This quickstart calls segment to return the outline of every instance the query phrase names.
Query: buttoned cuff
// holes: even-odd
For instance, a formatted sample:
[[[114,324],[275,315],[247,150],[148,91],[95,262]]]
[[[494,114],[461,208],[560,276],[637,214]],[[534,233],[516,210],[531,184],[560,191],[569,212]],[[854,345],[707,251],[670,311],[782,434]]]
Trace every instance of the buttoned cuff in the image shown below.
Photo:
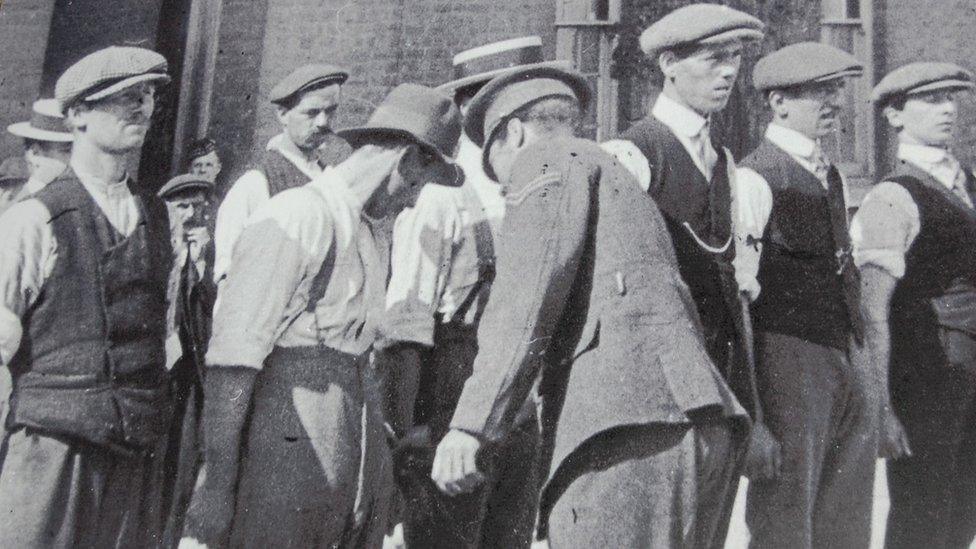
[[[5,307],[0,307],[0,364],[4,365],[8,365],[19,348],[22,337],[22,325],[19,317],[11,311]]]

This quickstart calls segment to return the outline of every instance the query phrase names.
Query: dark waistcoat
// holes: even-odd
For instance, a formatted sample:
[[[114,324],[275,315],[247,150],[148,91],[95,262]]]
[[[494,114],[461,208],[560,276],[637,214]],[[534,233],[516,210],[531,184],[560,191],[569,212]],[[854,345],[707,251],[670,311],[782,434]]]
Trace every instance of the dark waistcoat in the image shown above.
[[[908,163],[902,162],[894,174],[884,179],[899,184],[908,191],[918,208],[921,222],[920,231],[906,254],[906,272],[898,283],[892,298],[890,319],[892,354],[892,391],[897,392],[903,389],[916,392],[919,388],[901,387],[900,381],[917,380],[945,364],[947,359],[939,335],[939,324],[931,303],[932,299],[944,296],[960,285],[976,286],[976,212],[927,173]],[[974,182],[969,170],[968,190],[973,196]]]
[[[828,189],[824,189],[819,179],[801,166],[791,156],[768,140],[764,141],[741,165],[753,169],[768,182],[774,203],[762,241],[763,247],[758,276],[762,292],[752,308],[753,321],[757,329],[794,336],[814,343],[846,350],[852,332],[859,339],[862,333],[859,310],[859,274],[850,257],[850,243],[843,185],[839,172],[832,165],[828,173]]]
[[[269,196],[273,196],[285,190],[306,184],[311,180],[307,175],[279,152],[275,150],[266,150],[255,168],[265,175],[268,186]]]
[[[114,229],[77,178],[70,171],[34,195],[50,212],[50,222],[58,248],[52,271],[36,301],[23,317],[24,331],[21,346],[10,365],[15,379],[10,418],[13,426],[22,426],[123,449],[149,448],[165,430],[168,421],[169,405],[163,357],[165,293],[158,274],[167,267],[148,249],[149,237],[144,208],[142,222],[130,236],[124,238]]]

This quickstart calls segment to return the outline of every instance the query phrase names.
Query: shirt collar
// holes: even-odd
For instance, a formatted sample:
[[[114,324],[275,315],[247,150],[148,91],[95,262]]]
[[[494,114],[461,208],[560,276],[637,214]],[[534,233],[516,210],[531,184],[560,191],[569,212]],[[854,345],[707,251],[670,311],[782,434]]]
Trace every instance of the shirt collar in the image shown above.
[[[78,167],[76,162],[71,162],[70,165],[73,172],[87,189],[103,193],[106,196],[114,198],[125,198],[131,195],[128,185],[129,179],[127,173],[121,180],[114,182],[108,182]]]
[[[907,143],[900,143],[898,147],[897,155],[899,159],[911,162],[922,167],[927,167],[944,161],[947,157],[951,156],[948,150],[943,148],[917,144]]]
[[[818,147],[817,143],[808,137],[792,129],[774,123],[769,124],[766,131],[765,137],[775,145],[791,155],[811,161],[817,160],[814,157]]]
[[[707,123],[707,119],[688,107],[661,93],[658,97],[652,109],[652,115],[671,129],[677,134],[687,137],[697,137]]]
[[[282,133],[270,139],[266,147],[268,150],[272,150],[279,153],[293,164],[310,178],[314,178],[323,171],[321,165],[315,161],[308,161],[287,137]]]

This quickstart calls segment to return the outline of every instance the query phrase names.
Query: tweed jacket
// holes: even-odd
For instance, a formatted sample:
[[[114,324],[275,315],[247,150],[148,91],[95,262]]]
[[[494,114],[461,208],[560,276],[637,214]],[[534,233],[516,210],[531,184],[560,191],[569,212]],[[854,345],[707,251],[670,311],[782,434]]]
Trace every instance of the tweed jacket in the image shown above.
[[[707,355],[695,304],[678,270],[675,253],[663,219],[654,202],[619,163],[590,140],[563,138],[531,145],[516,158],[507,195],[506,215],[498,242],[496,280],[478,331],[480,349],[451,425],[494,442],[502,439],[512,428],[515,417],[541,370],[539,389],[545,408],[557,417],[551,472],[582,443],[598,434],[624,425],[689,422],[686,413],[708,407],[729,416],[744,416],[744,411]],[[561,403],[554,412],[546,401]]]

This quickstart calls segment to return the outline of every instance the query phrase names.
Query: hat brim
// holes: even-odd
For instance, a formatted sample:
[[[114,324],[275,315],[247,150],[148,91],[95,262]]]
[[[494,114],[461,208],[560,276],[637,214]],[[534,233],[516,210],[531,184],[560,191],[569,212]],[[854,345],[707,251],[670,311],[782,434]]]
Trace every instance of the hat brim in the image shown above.
[[[863,69],[847,69],[831,73],[800,82],[792,82],[794,83],[783,82],[769,83],[761,85],[754,85],[755,89],[760,92],[770,92],[778,90],[791,89],[834,81],[840,79],[850,77],[859,77],[863,75]]]
[[[64,143],[69,143],[73,142],[73,134],[65,132],[57,132],[35,128],[30,123],[25,121],[12,124],[7,127],[7,131],[16,136],[37,141],[42,141]]]
[[[387,138],[391,137],[404,139],[423,148],[437,157],[446,163],[453,164],[453,159],[434,145],[410,132],[399,128],[381,127],[354,127],[334,131],[336,135],[346,140],[355,150],[364,145],[366,141],[372,138]]]
[[[662,52],[682,48],[696,46],[712,46],[730,43],[736,41],[744,43],[758,41],[763,39],[765,35],[762,31],[751,28],[736,28],[698,39],[670,44],[664,44],[648,48],[643,48],[645,55],[651,56],[659,54]]]
[[[507,72],[540,67],[554,67],[568,69],[572,67],[571,61],[563,60],[554,60],[497,69],[476,74],[447,82],[435,87],[436,90],[449,93],[453,93],[461,88],[472,85],[482,83],[487,83],[492,79]]]
[[[882,95],[876,93],[871,96],[874,103],[886,103],[895,97],[902,96],[906,97],[925,93],[933,91],[946,90],[964,90],[971,91],[976,89],[976,83],[966,80],[949,79],[945,80],[941,80],[913,88],[911,90],[886,93]]]
[[[94,101],[108,97],[127,88],[143,82],[156,82],[162,84],[169,83],[171,79],[168,75],[161,73],[145,73],[123,79],[109,86],[94,93],[87,95],[83,93],[79,96],[85,101]]]
[[[165,200],[178,193],[190,191],[200,191],[208,193],[213,193],[213,183],[198,181],[194,181],[192,182],[186,182],[171,188],[164,187],[158,191],[157,196],[162,199]]]

